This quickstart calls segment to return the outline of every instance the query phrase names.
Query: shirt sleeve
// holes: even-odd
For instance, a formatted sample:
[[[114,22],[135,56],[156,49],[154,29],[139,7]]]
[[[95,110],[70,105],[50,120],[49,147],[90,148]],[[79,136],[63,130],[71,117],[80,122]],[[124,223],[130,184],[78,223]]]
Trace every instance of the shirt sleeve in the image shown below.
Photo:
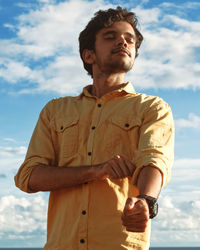
[[[174,125],[172,113],[170,108],[168,104],[163,101],[162,99],[158,98],[155,102],[149,106],[144,112],[143,121],[140,129],[140,133],[138,147],[134,160],[137,167],[132,179],[134,185],[136,184],[138,176],[142,168],[148,166],[152,166],[158,168],[162,174],[163,178],[162,185],[166,185],[169,181],[171,174],[171,168],[173,163],[174,155]]]
[[[50,117],[49,112],[47,106],[41,111],[41,112],[37,123],[33,133],[29,144],[27,153],[25,159],[23,163],[19,169],[14,179],[15,179],[15,183],[18,188],[25,192],[29,193],[33,192],[28,188],[28,184],[31,173],[34,167],[40,165],[54,165],[55,163],[55,152],[52,139],[50,125]]]

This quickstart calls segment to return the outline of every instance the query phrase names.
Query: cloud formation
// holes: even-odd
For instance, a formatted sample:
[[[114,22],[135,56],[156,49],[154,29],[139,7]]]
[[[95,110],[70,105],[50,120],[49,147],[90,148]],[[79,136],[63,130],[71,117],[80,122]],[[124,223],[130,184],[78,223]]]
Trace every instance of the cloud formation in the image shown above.
[[[39,0],[32,3],[16,3],[23,10],[20,15],[14,17],[16,21],[14,26],[12,22],[3,24],[13,34],[12,38],[0,39],[0,78],[1,84],[9,85],[9,89],[16,93],[31,93],[38,92],[42,93],[52,91],[62,95],[77,94],[83,86],[91,82],[83,68],[78,52],[78,35],[95,11],[115,6],[101,0],[89,1],[78,0],[64,1],[48,0]],[[200,8],[200,3],[194,2],[189,2],[178,5],[166,2],[153,8],[146,8],[145,4],[149,0],[137,1],[137,5],[133,6],[133,1],[126,3],[139,17],[141,31],[145,38],[140,50],[133,71],[129,73],[127,80],[131,80],[138,89],[150,88],[199,89],[200,64],[198,55],[200,42],[200,22],[189,19],[189,12]],[[163,189],[159,202],[160,209],[158,217],[152,221],[152,245],[165,245],[176,242],[180,246],[183,241],[199,246],[200,242],[198,228],[200,228],[199,219],[199,213],[200,187],[199,183],[200,169],[200,159],[191,157],[176,159],[172,172],[171,182]],[[47,200],[42,194],[29,196],[16,189],[13,178],[25,155],[27,149],[23,143],[17,142],[8,136],[8,138],[4,138],[0,145],[0,178],[1,182],[0,199],[0,224],[4,226],[0,232],[0,245],[7,236],[10,244],[13,240],[22,241],[21,246],[25,246],[26,242],[34,243],[34,237],[44,241],[45,235]],[[180,145],[181,156],[187,152],[186,147],[193,151],[198,151],[199,142],[191,145],[191,132],[198,133],[200,126],[200,114],[190,113],[187,117],[176,119],[175,124],[180,136],[176,142]],[[5,224],[6,218],[9,218],[9,225]],[[192,139],[198,141],[198,135]],[[34,227],[28,229],[28,223]],[[197,150],[193,146],[197,144]]]
[[[198,38],[200,34],[200,22],[190,21],[182,17],[182,13],[187,9],[183,10],[181,6],[174,5],[170,7],[176,9],[176,15],[170,14],[165,10],[164,6],[161,5],[156,8],[149,10],[138,8],[136,8],[136,12],[140,16],[142,29],[145,39],[142,46],[141,55],[136,61],[135,66],[135,72],[131,72],[131,75],[136,83],[136,84],[140,83],[141,88],[182,88],[184,89],[191,88],[195,89],[200,87],[199,79],[200,73],[200,66],[199,61],[196,56],[200,43]]]
[[[78,54],[78,34],[84,28],[88,21],[98,9],[106,9],[114,6],[101,0],[97,0],[88,2],[81,0],[60,2],[43,0],[38,2],[33,8],[25,6],[20,8],[26,8],[27,12],[18,16],[16,25],[10,24],[3,24],[9,29],[13,31],[15,38],[0,40],[0,50],[1,54],[0,63],[0,77],[8,84],[13,84],[13,88],[20,83],[18,91],[21,93],[52,91],[62,94],[75,94],[85,85],[91,81],[83,69],[81,60]],[[159,5],[155,8],[148,9],[143,7],[143,1],[141,4],[134,7],[130,3],[129,5],[139,18],[141,25],[141,30],[144,35],[145,39],[140,51],[140,55],[136,60],[135,65],[135,69],[129,73],[129,78],[137,88],[199,88],[200,64],[196,57],[196,52],[200,44],[199,38],[200,34],[200,22],[187,20],[187,16],[183,17],[182,13],[187,10],[182,5],[168,4],[163,4]],[[188,2],[189,10],[196,8],[197,4]],[[176,15],[168,13],[172,8],[176,10]]]
[[[0,239],[2,240],[9,239],[11,243],[15,239],[21,240],[19,239],[24,240],[25,246],[30,245],[27,243],[25,243],[27,240],[30,241],[36,236],[38,237],[37,246],[42,243],[39,241],[44,241],[46,229],[46,217],[47,203],[41,195],[34,196],[30,197],[26,197],[18,198],[12,195],[7,196],[3,196],[0,200],[0,226],[1,224]]]
[[[176,200],[168,196],[162,196],[159,201],[159,207],[160,207],[158,216],[152,223],[152,240],[155,246],[160,246],[165,242],[166,245],[171,246],[175,244],[175,246],[187,246],[182,242],[187,242],[188,246],[198,246],[199,242],[200,215],[200,204],[199,200],[192,201],[188,199],[183,202],[176,202]]]
[[[200,159],[183,158],[181,159],[176,159],[172,171],[172,175],[170,183],[162,190],[159,200],[159,213],[157,217],[152,222],[152,242],[155,246],[159,246],[163,245],[168,246],[199,246],[200,242],[199,236],[200,220],[200,185],[199,181],[200,171]]]
[[[200,128],[200,116],[199,116],[195,114],[191,113],[188,115],[188,119],[177,119],[175,122],[176,128],[179,129],[187,128],[191,128],[195,129]]]

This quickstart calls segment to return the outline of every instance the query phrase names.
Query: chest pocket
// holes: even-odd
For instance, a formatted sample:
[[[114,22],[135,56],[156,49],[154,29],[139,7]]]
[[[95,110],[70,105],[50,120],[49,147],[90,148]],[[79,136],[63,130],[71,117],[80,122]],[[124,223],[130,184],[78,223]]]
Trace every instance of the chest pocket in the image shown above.
[[[112,123],[116,126],[117,126],[126,131],[128,131],[137,126],[139,126],[139,123],[137,119],[135,121],[133,117],[132,119],[129,117],[113,117],[111,120]]]
[[[126,116],[115,116],[111,118],[111,127],[112,125],[111,132],[112,136],[109,138],[111,139],[109,142],[107,146],[109,147],[106,147],[112,149],[114,154],[122,154],[127,156],[128,157],[132,157],[137,147],[139,138],[139,130],[141,122],[140,121],[137,117],[133,117],[133,116],[128,115]]]
[[[66,158],[71,156],[77,153],[78,148],[79,128],[78,123],[79,119],[78,115],[74,115],[66,118],[58,118],[55,122],[55,129],[59,138],[60,144],[60,156],[62,159],[62,157]]]

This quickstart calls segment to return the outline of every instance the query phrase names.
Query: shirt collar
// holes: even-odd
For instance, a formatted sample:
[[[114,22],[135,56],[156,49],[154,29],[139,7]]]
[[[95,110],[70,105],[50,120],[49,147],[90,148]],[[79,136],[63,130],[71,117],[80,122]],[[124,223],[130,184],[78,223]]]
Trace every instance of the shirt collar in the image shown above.
[[[133,86],[130,82],[125,83],[121,88],[120,88],[116,90],[106,94],[106,95],[115,94],[123,93],[130,94],[136,94],[136,92]],[[89,86],[84,87],[82,93],[81,92],[80,97],[84,95],[85,96],[90,97],[94,97],[92,98],[96,97],[91,94],[92,85],[87,85]]]

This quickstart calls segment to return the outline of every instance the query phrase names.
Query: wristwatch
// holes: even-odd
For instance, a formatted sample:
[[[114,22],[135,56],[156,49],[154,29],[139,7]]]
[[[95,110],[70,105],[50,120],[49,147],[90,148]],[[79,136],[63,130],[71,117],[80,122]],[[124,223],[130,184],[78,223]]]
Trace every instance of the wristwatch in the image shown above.
[[[145,195],[138,195],[137,198],[141,198],[145,199],[148,205],[149,209],[149,218],[151,219],[155,217],[158,213],[158,206],[157,199],[151,196]]]

